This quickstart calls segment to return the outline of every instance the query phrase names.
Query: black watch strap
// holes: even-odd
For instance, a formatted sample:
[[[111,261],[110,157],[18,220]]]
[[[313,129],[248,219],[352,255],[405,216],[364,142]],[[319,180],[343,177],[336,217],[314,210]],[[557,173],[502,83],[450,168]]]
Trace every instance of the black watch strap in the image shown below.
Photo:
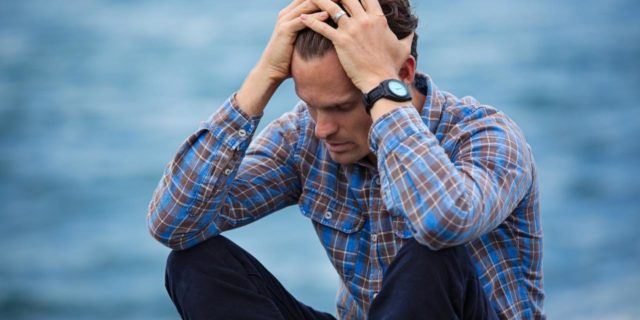
[[[385,98],[394,101],[400,102],[411,101],[412,97],[409,88],[401,81],[394,79],[389,79],[383,81],[376,87],[367,93],[363,94],[363,99],[366,113],[370,114],[371,109],[375,103],[379,100]]]

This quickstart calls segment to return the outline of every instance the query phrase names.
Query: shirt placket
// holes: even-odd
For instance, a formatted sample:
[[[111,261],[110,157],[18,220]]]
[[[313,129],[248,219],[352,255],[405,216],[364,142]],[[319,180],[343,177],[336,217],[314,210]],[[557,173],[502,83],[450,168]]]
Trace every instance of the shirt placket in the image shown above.
[[[374,166],[368,165],[364,165],[356,167],[351,167],[345,173],[349,177],[351,189],[363,214],[367,215],[369,221],[365,227],[368,231],[369,243],[369,266],[363,269],[368,271],[368,273],[360,275],[365,278],[361,288],[363,296],[359,297],[366,305],[370,304],[373,299],[381,288],[383,271],[379,247],[383,237],[380,223],[382,203],[380,195],[380,183],[379,176]]]
[[[372,265],[371,266],[369,277],[369,281],[371,285],[372,294],[372,298],[375,298],[381,287],[383,273],[382,262],[380,258],[380,253],[379,249],[382,241],[383,241],[381,226],[379,219],[381,218],[380,178],[376,173],[368,183],[369,187],[367,189],[369,204],[369,212],[371,228],[370,233],[370,249],[371,255],[370,260]]]

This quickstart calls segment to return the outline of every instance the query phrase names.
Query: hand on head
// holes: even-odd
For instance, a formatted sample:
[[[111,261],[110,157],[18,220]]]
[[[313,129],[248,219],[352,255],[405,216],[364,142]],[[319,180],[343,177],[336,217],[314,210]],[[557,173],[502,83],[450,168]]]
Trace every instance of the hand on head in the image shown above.
[[[248,115],[260,115],[268,101],[282,82],[291,76],[291,61],[298,32],[308,27],[331,41],[337,52],[341,65],[352,82],[363,92],[367,92],[376,86],[383,80],[393,78],[400,78],[399,73],[408,61],[413,61],[412,68],[404,68],[410,72],[409,80],[415,69],[415,60],[410,56],[413,33],[400,41],[391,30],[378,0],[342,0],[341,4],[345,9],[346,13],[335,3],[339,0],[294,0],[287,7],[280,11],[277,22],[270,40],[257,64],[248,76],[236,96],[236,103]],[[337,23],[337,28],[333,28],[324,21],[333,16]]]
[[[302,13],[318,21],[323,21],[328,18],[328,14],[320,10],[316,4],[309,0],[294,0],[287,7],[280,11],[277,22],[271,37],[259,61],[247,77],[235,97],[235,104],[245,113],[253,116],[262,114],[265,107],[275,91],[283,81],[290,77],[290,68],[295,40],[298,32],[306,27],[301,18]]]
[[[270,77],[282,81],[290,77],[290,63],[293,51],[293,46],[298,32],[307,27],[301,19],[301,15],[309,16],[318,21],[324,21],[329,17],[327,13],[320,10],[316,4],[309,0],[294,0],[285,8],[280,11],[277,22],[270,40],[263,54],[259,63],[263,67],[269,72]]]
[[[338,27],[334,28],[329,25],[316,15],[302,14],[300,19],[304,25],[317,32],[332,41],[341,63],[347,74],[359,89],[366,92],[378,85],[384,79],[397,78],[401,68],[410,56],[413,33],[401,40],[391,31],[378,0],[342,0],[341,3],[347,14],[343,14],[343,9],[332,0],[309,0],[315,5],[330,15],[335,21]]]

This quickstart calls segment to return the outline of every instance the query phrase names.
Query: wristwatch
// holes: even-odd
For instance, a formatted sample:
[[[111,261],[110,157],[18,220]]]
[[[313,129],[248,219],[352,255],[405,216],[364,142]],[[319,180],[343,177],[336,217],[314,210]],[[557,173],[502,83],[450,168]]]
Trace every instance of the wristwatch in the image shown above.
[[[372,107],[373,107],[374,103],[383,98],[399,102],[404,102],[412,100],[411,93],[408,87],[401,81],[394,79],[389,79],[383,81],[376,87],[367,93],[363,94],[364,105],[366,111],[369,115]]]

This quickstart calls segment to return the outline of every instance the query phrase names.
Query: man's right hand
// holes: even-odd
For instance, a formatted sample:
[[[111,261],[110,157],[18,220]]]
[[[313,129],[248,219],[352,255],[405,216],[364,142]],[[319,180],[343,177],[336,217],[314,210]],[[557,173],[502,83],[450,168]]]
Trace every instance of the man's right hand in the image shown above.
[[[280,84],[290,76],[290,66],[296,37],[298,32],[307,27],[300,18],[300,14],[311,14],[319,20],[325,20],[329,15],[325,12],[319,12],[319,8],[310,0],[295,0],[280,12],[277,22],[270,40],[259,61],[248,76],[236,96],[236,104],[243,111],[251,116],[260,115],[273,94]]]

